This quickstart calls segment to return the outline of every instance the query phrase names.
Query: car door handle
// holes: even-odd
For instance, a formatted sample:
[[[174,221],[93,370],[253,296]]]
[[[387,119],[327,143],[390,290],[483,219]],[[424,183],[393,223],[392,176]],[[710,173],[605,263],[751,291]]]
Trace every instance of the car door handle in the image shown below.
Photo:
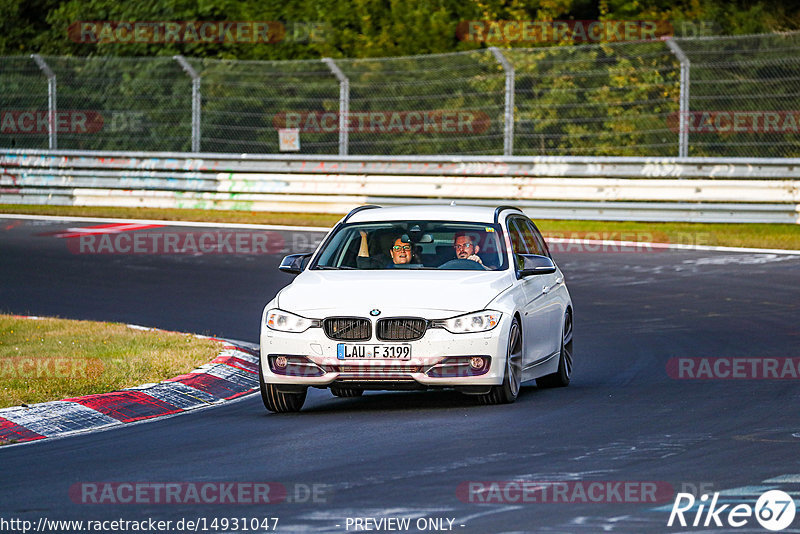
[[[554,284],[549,286],[543,286],[542,289],[542,293],[545,294],[549,293],[552,289],[558,286],[563,282],[563,278],[560,277],[556,279]]]

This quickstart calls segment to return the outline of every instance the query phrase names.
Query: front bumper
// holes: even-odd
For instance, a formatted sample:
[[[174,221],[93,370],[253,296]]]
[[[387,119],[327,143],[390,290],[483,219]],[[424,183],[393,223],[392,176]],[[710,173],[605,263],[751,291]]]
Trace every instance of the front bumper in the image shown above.
[[[261,333],[261,365],[265,383],[310,386],[325,388],[332,385],[373,387],[377,389],[489,386],[501,384],[503,380],[507,347],[507,321],[502,320],[495,328],[487,332],[463,334],[453,334],[442,328],[429,328],[421,339],[414,341],[383,342],[376,339],[362,342],[348,342],[329,339],[322,328],[310,328],[302,333],[288,333],[275,331],[263,326]],[[339,343],[374,345],[388,345],[407,344],[411,346],[411,358],[407,360],[383,359],[343,360],[336,357]],[[292,361],[308,363],[297,367],[293,366],[288,374],[274,372],[274,359],[280,355]],[[486,367],[477,370],[469,366],[469,358],[479,356],[488,359]]]

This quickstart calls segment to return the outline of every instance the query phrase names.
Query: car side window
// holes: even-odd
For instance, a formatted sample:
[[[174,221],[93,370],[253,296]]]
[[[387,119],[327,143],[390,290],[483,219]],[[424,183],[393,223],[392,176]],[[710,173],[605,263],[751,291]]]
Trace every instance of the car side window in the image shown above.
[[[532,221],[526,221],[526,223],[530,228],[536,240],[539,244],[539,247],[543,250],[542,255],[549,257],[551,257],[550,251],[546,241],[536,226]]]
[[[524,237],[523,236],[518,225],[520,219],[510,218],[508,221],[508,230],[513,252],[515,254],[523,254],[528,253]]]
[[[511,242],[514,261],[515,266],[517,270],[522,269],[523,261],[519,254],[524,254],[528,253],[525,241],[519,228],[519,224],[520,220],[517,218],[509,218],[507,222],[509,237]]]
[[[538,232],[530,221],[520,218],[514,218],[512,224],[517,228],[518,234],[518,238],[521,242],[519,246],[514,246],[514,253],[522,253],[542,255],[547,255],[546,248],[541,239],[537,239]]]
[[[537,239],[538,232],[530,221],[522,221],[521,219],[520,224],[523,236],[527,245],[529,253],[539,255],[548,256],[543,242],[539,235]]]
[[[518,223],[523,238],[526,244],[527,249],[529,254],[537,254],[541,255],[542,251],[535,239],[532,233],[530,228],[524,220],[519,220]]]

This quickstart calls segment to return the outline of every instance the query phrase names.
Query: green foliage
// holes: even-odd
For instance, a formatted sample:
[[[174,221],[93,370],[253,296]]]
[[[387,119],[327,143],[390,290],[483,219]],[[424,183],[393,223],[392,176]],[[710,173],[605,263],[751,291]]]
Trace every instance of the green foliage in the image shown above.
[[[5,55],[32,53],[40,50],[43,39],[43,35],[49,31],[49,24],[45,16],[59,6],[59,0],[0,0],[0,41],[0,56]]]
[[[39,53],[53,55],[170,56],[176,54],[204,58],[277,60],[328,57],[374,57],[440,53],[473,49],[484,45],[458,39],[458,23],[473,20],[588,20],[600,18],[610,20],[670,20],[678,33],[747,34],[800,28],[800,6],[793,0],[760,1],[736,0],[505,0],[433,0],[426,2],[403,0],[290,0],[286,1],[236,0],[195,1],[185,0],[153,0],[123,3],[118,0],[0,0],[3,17],[0,21],[0,55]],[[80,43],[70,38],[69,27],[79,21],[280,21],[288,32],[278,43]],[[511,46],[532,46],[530,43],[507,43]]]

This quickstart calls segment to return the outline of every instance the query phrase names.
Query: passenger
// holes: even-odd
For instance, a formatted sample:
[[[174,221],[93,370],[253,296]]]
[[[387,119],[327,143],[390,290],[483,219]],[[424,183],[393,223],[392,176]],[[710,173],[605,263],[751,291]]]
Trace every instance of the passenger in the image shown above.
[[[478,245],[474,244],[471,236],[464,232],[456,232],[454,239],[454,247],[457,260],[458,259],[462,259],[475,261],[482,265],[484,264],[478,254],[480,248]]]
[[[412,244],[408,242],[403,242],[401,237],[397,237],[392,241],[393,245],[389,248],[389,253],[393,264],[384,265],[381,261],[370,256],[366,231],[360,231],[361,241],[357,259],[357,266],[362,269],[378,269],[399,264],[407,264],[411,262],[412,256]]]
[[[411,262],[412,254],[412,244],[408,242],[404,243],[399,236],[394,242],[394,243],[390,250],[391,257],[394,264],[406,264]]]

